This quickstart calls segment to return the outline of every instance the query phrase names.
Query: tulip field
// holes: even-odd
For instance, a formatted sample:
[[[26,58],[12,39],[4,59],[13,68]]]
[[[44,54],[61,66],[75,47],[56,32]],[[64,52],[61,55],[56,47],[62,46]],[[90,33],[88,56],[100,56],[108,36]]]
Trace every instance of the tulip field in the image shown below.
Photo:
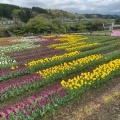
[[[65,34],[58,36],[39,36],[4,38],[0,38],[0,120],[40,120],[49,113],[51,113],[56,110],[60,107],[64,107],[70,101],[76,99],[92,88],[96,88],[103,84],[110,82],[114,78],[120,75],[120,37],[100,36],[84,36],[77,34]]]

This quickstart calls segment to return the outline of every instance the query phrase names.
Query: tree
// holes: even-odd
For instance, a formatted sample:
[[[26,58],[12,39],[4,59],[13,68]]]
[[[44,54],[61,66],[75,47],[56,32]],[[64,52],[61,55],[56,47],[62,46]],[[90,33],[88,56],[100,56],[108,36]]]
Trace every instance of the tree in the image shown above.
[[[47,14],[49,12],[47,10],[39,7],[32,7],[32,10],[38,13],[42,13]]]
[[[12,19],[12,11],[15,9],[19,9],[20,7],[14,5],[4,4],[0,4],[0,17],[4,17],[10,19]]]
[[[120,18],[118,19],[116,19],[115,22],[116,24],[120,24]]]
[[[50,28],[49,23],[50,22],[52,21],[49,21],[49,20],[38,15],[39,16],[34,17],[36,18],[31,18],[26,25],[26,32],[39,33],[44,33],[45,31],[49,31]]]
[[[32,16],[31,10],[27,8],[24,9],[25,13],[25,17],[24,22],[28,22],[29,20]]]
[[[77,32],[83,32],[87,31],[86,26],[81,23],[79,23],[78,26],[77,30],[79,31]]]
[[[19,18],[19,14],[20,10],[18,9],[14,9],[12,15],[16,29],[18,26]]]
[[[86,28],[88,31],[92,30],[96,31],[99,30],[103,30],[103,26],[102,28],[103,24],[104,22],[105,24],[105,21],[101,19],[97,19],[99,18],[95,19],[91,19],[93,20],[87,22],[86,24]]]

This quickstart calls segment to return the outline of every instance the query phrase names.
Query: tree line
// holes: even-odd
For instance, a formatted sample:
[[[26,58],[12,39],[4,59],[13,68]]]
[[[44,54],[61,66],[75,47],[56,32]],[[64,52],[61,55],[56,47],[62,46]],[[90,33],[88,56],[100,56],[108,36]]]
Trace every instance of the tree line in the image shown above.
[[[47,10],[42,8],[36,7],[29,8],[21,7],[14,5],[4,4],[0,4],[0,17],[3,18],[11,19],[18,18],[23,22],[28,22],[30,18],[32,18],[40,13],[42,13],[47,14]]]
[[[47,34],[56,33],[60,34],[58,33],[71,33],[76,32],[74,33],[81,32],[86,32],[92,30],[103,30],[103,23],[108,23],[104,20],[99,18],[97,19],[92,19],[88,21],[84,22],[79,21],[75,22],[64,22],[63,23],[62,18],[55,18],[53,19],[50,15],[40,14],[36,16],[37,17],[32,18],[26,23],[24,27],[20,27],[20,26],[15,30],[13,30],[14,33],[20,35],[20,34],[29,33],[29,32],[35,34],[45,33]]]
[[[48,14],[53,18],[59,17],[60,18],[68,18],[73,19],[78,18],[82,19],[80,18],[95,18],[110,19],[120,19],[120,16],[118,15],[109,15],[93,14],[83,14],[71,13],[66,11],[60,10],[54,9],[56,10],[49,9],[45,9],[38,7],[34,7],[34,6],[31,8],[20,7],[15,5],[7,4],[0,4],[0,17],[11,19],[13,19],[13,17],[17,17],[23,22],[28,22],[30,18],[32,18],[38,15],[39,14]]]

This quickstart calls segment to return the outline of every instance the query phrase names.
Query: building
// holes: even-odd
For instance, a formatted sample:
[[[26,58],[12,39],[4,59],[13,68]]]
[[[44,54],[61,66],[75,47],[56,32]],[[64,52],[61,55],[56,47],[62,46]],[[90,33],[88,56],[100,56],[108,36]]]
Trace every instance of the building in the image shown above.
[[[112,30],[113,29],[112,24],[106,24],[105,26],[103,22],[103,29],[106,30]]]
[[[8,21],[0,21],[0,25],[10,25],[14,24],[14,21],[10,20]]]
[[[113,30],[115,28],[120,28],[120,25],[116,24],[114,24],[114,22],[111,24],[106,24],[105,26],[103,22],[103,29],[106,30]]]

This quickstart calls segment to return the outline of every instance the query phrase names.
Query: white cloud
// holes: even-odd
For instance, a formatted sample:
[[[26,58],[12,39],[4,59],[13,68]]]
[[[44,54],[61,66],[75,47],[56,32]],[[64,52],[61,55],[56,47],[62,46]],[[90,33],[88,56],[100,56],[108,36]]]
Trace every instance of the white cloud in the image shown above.
[[[120,15],[120,0],[33,0],[35,1],[31,0],[32,1],[28,0],[1,0],[0,3],[5,3],[17,5],[23,7],[30,7],[35,6],[44,8],[53,9],[60,9],[69,11],[75,13],[95,13],[108,14],[119,13]]]

